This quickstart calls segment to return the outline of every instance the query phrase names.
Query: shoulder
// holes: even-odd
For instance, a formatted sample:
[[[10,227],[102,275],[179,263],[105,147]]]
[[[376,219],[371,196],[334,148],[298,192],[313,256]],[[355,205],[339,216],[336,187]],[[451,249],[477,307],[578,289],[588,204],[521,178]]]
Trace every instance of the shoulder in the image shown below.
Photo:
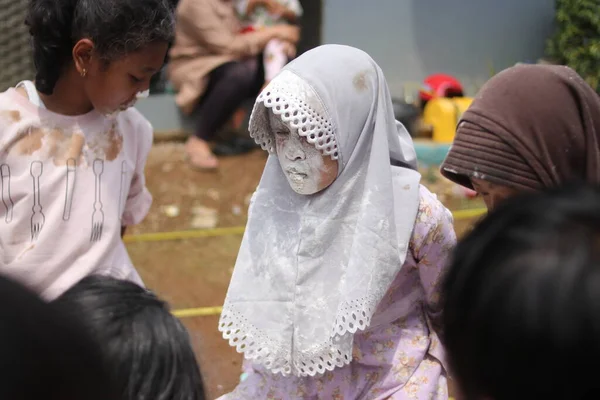
[[[134,107],[132,107],[120,113],[118,117],[120,125],[132,134],[135,134],[139,140],[152,140],[153,134],[153,127],[146,117]]]
[[[421,256],[425,246],[438,245],[442,248],[450,248],[454,246],[456,239],[454,230],[452,213],[439,201],[436,195],[432,193],[425,187],[421,184],[420,191],[420,202],[416,220],[410,245],[418,260]]]
[[[147,153],[152,145],[153,141],[153,128],[151,124],[138,110],[132,107],[122,112],[117,116],[119,125],[122,131],[122,134],[133,140],[135,144],[143,153]]]
[[[419,208],[417,216],[417,223],[424,223],[429,225],[437,223],[446,223],[453,224],[453,218],[452,214],[442,203],[435,194],[430,191],[424,186],[420,184],[420,197]]]
[[[17,93],[16,89],[12,88],[11,88],[7,90],[0,93],[0,104],[4,105],[6,103],[10,100],[14,100],[14,95],[19,93]]]
[[[22,105],[28,103],[28,100],[26,96],[21,94],[14,88],[11,88],[1,93],[0,94],[0,111],[4,113],[13,111],[17,112],[17,111],[21,114],[26,111]]]
[[[15,89],[11,88],[4,92],[0,93],[0,129],[4,131],[9,128],[17,126],[13,131],[22,131],[25,127],[33,125],[39,125],[39,119],[36,108],[32,105],[26,97],[16,91]]]

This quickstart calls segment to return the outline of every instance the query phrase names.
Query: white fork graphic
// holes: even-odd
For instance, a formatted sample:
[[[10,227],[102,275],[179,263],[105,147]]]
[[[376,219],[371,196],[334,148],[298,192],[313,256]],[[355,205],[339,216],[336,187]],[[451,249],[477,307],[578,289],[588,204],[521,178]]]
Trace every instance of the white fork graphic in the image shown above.
[[[118,214],[119,220],[122,220],[123,206],[125,200],[124,197],[125,186],[127,174],[127,165],[126,161],[122,161],[121,170],[120,192],[119,197],[119,210],[118,208],[119,216]]]
[[[77,163],[75,159],[68,159],[66,166],[66,181],[65,202],[63,214],[63,220],[68,221],[70,217],[72,206],[74,187],[76,175],[76,169]]]
[[[95,194],[94,211],[92,217],[92,222],[91,241],[96,242],[101,240],[104,220],[104,213],[102,209],[103,207],[101,200],[101,176],[103,172],[104,165],[104,161],[100,159],[95,159],[93,165],[93,170],[95,177]]]
[[[42,211],[42,207],[40,198],[40,177],[43,172],[43,163],[38,161],[31,162],[30,173],[33,179],[33,186],[34,204],[32,208],[33,214],[31,220],[31,227],[32,241],[37,240],[45,222],[45,217]]]

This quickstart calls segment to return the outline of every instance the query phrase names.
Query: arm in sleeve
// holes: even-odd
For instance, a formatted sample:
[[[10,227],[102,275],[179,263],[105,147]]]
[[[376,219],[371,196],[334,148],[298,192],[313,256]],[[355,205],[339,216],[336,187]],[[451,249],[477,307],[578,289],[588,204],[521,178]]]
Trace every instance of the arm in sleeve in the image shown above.
[[[415,233],[418,243],[414,243],[413,252],[418,263],[417,267],[419,272],[420,281],[424,291],[424,305],[430,326],[443,342],[441,291],[448,264],[449,258],[456,243],[456,235],[454,231],[452,214],[437,200],[433,194],[426,192],[427,200],[421,204],[415,227]]]
[[[225,55],[230,55],[240,58],[254,56],[258,55],[263,49],[269,39],[264,31],[251,32],[242,34],[237,32],[231,32],[225,24],[213,5],[209,1],[203,0],[187,0],[178,13],[178,22],[188,30],[190,35],[214,54]],[[233,6],[231,12],[234,13]]]
[[[138,141],[137,157],[130,186],[123,213],[122,220],[122,225],[125,226],[135,225],[141,222],[146,216],[152,203],[152,197],[145,185],[145,177],[144,172],[145,164],[153,142],[153,130],[151,124],[139,114],[140,121],[134,125],[138,131],[134,133]]]

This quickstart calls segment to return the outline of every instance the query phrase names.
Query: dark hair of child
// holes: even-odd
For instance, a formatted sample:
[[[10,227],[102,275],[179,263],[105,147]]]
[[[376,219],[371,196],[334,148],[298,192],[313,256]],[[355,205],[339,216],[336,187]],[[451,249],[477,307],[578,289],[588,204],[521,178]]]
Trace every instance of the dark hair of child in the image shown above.
[[[457,246],[444,287],[444,308],[445,340],[453,373],[466,399],[516,400],[549,399],[579,400],[597,398],[600,391],[600,367],[596,361],[600,356],[600,191],[596,188],[573,186],[546,192],[532,193],[506,200],[477,225]]]
[[[153,43],[160,42],[172,43],[174,36],[174,19],[172,2],[165,0],[30,0],[26,23],[29,27],[33,45],[33,58],[37,73],[35,79],[36,87],[39,92],[48,95],[52,94],[56,83],[65,69],[72,62],[74,45],[81,39],[88,39],[92,41],[96,52],[107,64],[125,55],[136,52]]]
[[[111,384],[109,374],[105,371],[100,353],[92,339],[81,325],[56,306],[46,303],[35,294],[22,286],[4,277],[0,277],[0,398],[15,400],[105,400],[114,398],[114,392],[110,391]]]
[[[203,400],[205,396],[201,376],[187,330],[177,318],[172,315],[167,304],[151,292],[131,282],[102,276],[91,276],[84,279],[57,299],[55,303],[67,308],[83,322],[94,336],[105,355],[105,362],[115,381],[119,395],[118,400],[160,399],[165,400]]]

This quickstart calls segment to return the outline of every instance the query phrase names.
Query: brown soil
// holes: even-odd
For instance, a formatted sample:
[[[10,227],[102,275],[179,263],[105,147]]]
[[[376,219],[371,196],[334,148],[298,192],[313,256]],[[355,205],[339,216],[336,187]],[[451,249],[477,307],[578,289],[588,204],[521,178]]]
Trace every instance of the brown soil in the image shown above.
[[[177,143],[162,143],[154,146],[148,160],[146,174],[148,187],[154,196],[154,203],[149,215],[142,224],[129,230],[127,234],[188,230],[198,226],[210,226],[216,222],[217,227],[243,226],[246,219],[247,200],[258,183],[267,156],[260,150],[247,155],[220,159],[221,165],[218,172],[201,172],[190,169],[184,158],[183,144]],[[171,303],[173,309],[218,306],[223,302],[241,238],[239,235],[223,236],[174,241],[129,243],[128,248],[131,256],[147,285]],[[218,316],[183,318],[189,331],[200,362],[210,400],[231,390],[238,382],[241,365],[241,357],[221,337],[217,330]],[[452,209],[481,206],[479,202],[456,199],[456,189],[432,169],[423,172],[424,182]],[[461,220],[456,223],[457,232],[461,233],[470,226],[471,220]]]

